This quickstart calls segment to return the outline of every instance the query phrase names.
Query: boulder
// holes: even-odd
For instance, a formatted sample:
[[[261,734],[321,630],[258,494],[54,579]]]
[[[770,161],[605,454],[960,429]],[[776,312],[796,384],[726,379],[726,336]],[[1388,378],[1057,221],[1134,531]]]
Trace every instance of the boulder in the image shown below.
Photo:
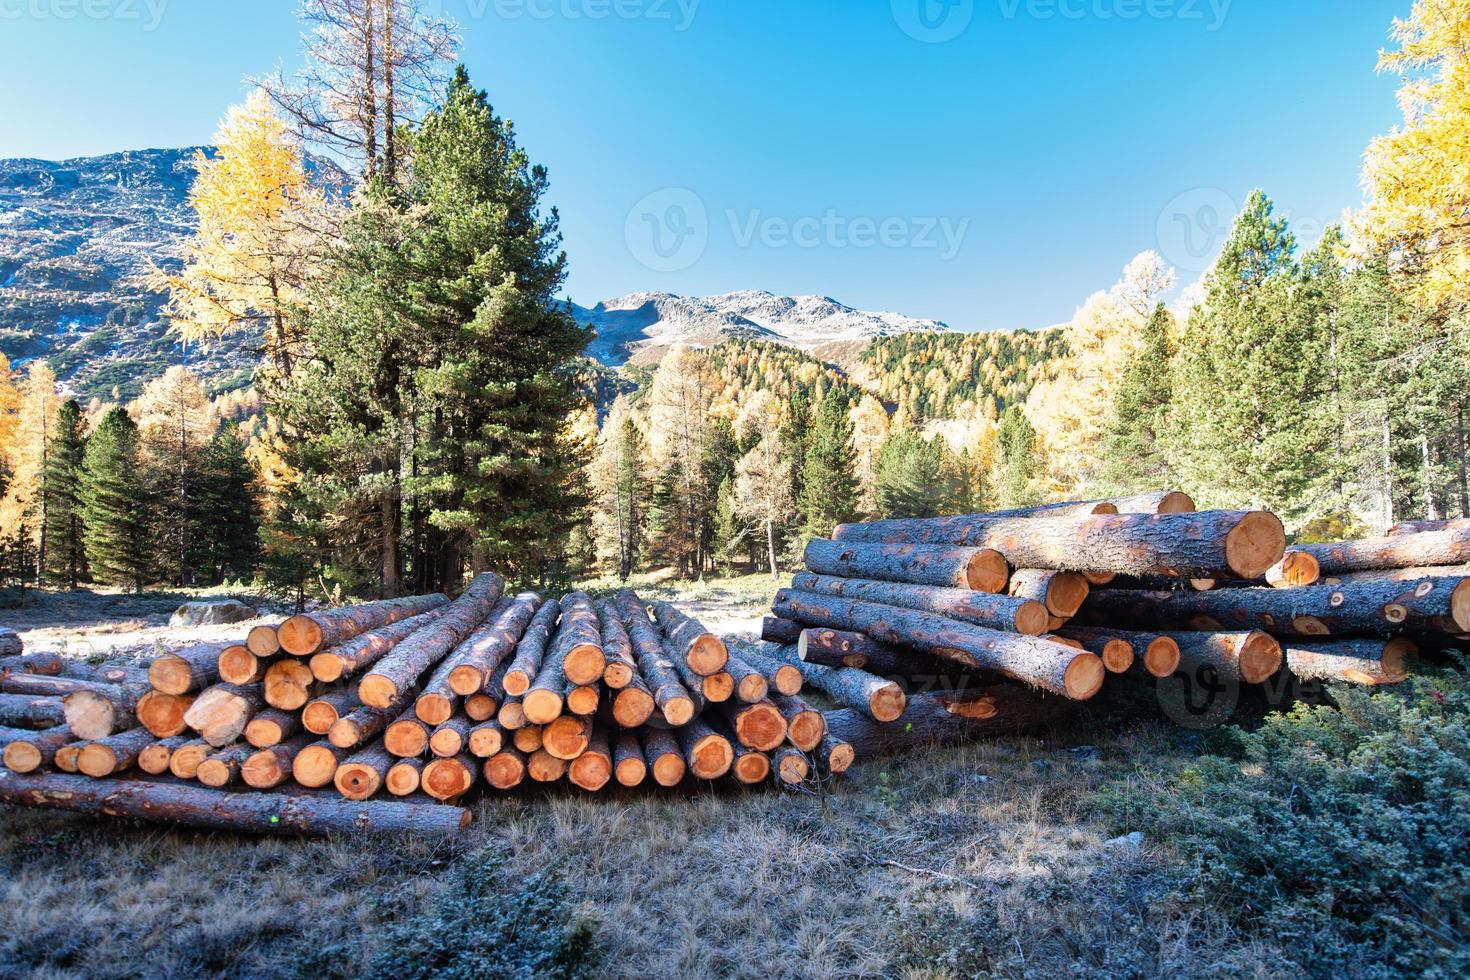
[[[237,600],[200,601],[187,602],[178,607],[171,616],[169,624],[172,627],[214,625],[236,623],[256,618],[258,614],[256,609]]]

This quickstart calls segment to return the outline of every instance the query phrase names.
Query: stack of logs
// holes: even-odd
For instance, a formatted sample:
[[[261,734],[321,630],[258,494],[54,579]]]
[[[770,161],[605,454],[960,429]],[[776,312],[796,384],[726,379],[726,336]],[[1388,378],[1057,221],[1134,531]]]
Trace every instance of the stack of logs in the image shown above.
[[[830,732],[823,715],[801,698],[802,670],[764,655],[757,646],[729,644],[668,603],[646,603],[629,591],[599,603],[580,591],[552,600],[531,592],[506,596],[500,576],[484,572],[455,601],[436,595],[382,601],[291,617],[278,627],[257,626],[238,644],[203,644],[157,656],[146,669],[129,667],[66,677],[61,659],[13,665],[0,685],[7,693],[6,714],[0,800],[256,830],[450,829],[468,821],[468,811],[418,803],[459,801],[478,786],[504,791],[525,782],[567,782],[584,790],[729,778],[744,784],[795,785],[851,765],[854,750]],[[886,719],[903,712],[904,696],[895,685],[872,694],[876,710]]]
[[[776,658],[798,663],[813,684],[826,672],[860,670],[910,686],[902,724],[869,729],[848,739],[859,751],[1031,726],[1097,694],[1106,680],[1188,678],[1198,690],[1222,690],[1297,678],[1374,685],[1401,682],[1420,645],[1444,646],[1470,631],[1470,520],[1399,525],[1386,538],[1287,548],[1282,522],[1267,512],[1198,511],[1188,494],[1170,491],[1123,499],[1060,504],[998,513],[843,525],[830,540],[814,540],[805,551],[806,570],[777,595],[761,633]],[[913,693],[911,683],[920,679],[962,684],[971,695]]]

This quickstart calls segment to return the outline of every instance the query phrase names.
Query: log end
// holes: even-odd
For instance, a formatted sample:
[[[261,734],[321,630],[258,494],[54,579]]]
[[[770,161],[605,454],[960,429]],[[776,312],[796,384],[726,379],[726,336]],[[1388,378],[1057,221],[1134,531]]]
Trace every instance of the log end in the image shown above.
[[[418,719],[428,725],[437,727],[447,721],[453,716],[456,705],[453,699],[441,693],[433,692],[425,692],[416,699],[414,707],[415,714]]]
[[[1149,674],[1157,678],[1164,678],[1173,675],[1178,669],[1182,655],[1178,643],[1170,637],[1160,636],[1150,641],[1145,650],[1143,660],[1145,668]]]
[[[612,778],[612,761],[604,754],[597,752],[585,752],[571,761],[567,774],[570,782],[589,793],[601,790]]]
[[[1074,700],[1087,700],[1095,696],[1100,689],[1106,673],[1103,661],[1093,653],[1081,653],[1071,659],[1063,675],[1063,683],[1067,696]]]
[[[345,672],[345,664],[339,656],[330,652],[324,652],[313,655],[308,662],[309,669],[316,680],[325,683],[331,683],[341,679]]]
[[[769,757],[761,752],[748,752],[738,756],[733,763],[732,772],[737,781],[746,785],[754,785],[762,783],[770,776],[770,764]]]
[[[1169,491],[1160,498],[1156,512],[1161,514],[1170,513],[1191,513],[1196,512],[1196,503],[1190,495],[1181,491]]]
[[[529,776],[533,781],[547,783],[554,782],[560,779],[565,775],[568,765],[566,760],[558,759],[542,748],[534,751],[528,758],[526,769]]]
[[[647,764],[640,758],[632,757],[619,760],[614,769],[615,778],[620,785],[631,788],[640,785],[647,777]]]
[[[1090,593],[1092,583],[1086,575],[1074,572],[1058,572],[1049,580],[1046,598],[1046,607],[1051,615],[1066,619],[1076,616]]]
[[[190,743],[176,749],[169,758],[169,772],[178,779],[193,780],[200,765],[207,757],[210,751],[208,746],[203,743]]]
[[[412,761],[400,761],[389,768],[384,780],[384,786],[391,795],[402,797],[411,795],[419,789],[421,780],[421,767]]]
[[[687,768],[685,761],[681,755],[671,752],[659,755],[652,760],[651,765],[654,780],[658,785],[666,788],[678,785],[684,778]]]
[[[1470,577],[1459,582],[1452,593],[1450,605],[1450,615],[1462,634],[1470,631]]]
[[[725,669],[728,662],[728,651],[723,641],[713,634],[707,633],[700,635],[693,640],[685,654],[686,662],[691,670],[702,676],[707,676]]]
[[[452,727],[438,729],[431,734],[428,741],[430,752],[435,756],[441,758],[449,758],[459,755],[466,746],[466,740],[461,732]]]
[[[67,694],[62,701],[65,720],[76,738],[84,740],[102,739],[114,734],[118,720],[118,709],[111,700],[94,691],[83,690]]]
[[[507,790],[520,784],[526,776],[526,763],[520,753],[514,750],[501,752],[486,760],[483,766],[483,775],[490,786],[500,790]]]
[[[281,647],[276,626],[268,625],[257,625],[251,629],[247,635],[245,646],[249,652],[258,657],[270,657],[275,655],[280,651]]]
[[[625,688],[632,682],[633,672],[632,666],[623,660],[610,660],[605,665],[602,680],[607,687],[614,690],[621,690]]]
[[[742,745],[761,751],[770,751],[780,746],[787,736],[787,722],[783,715],[772,703],[754,704],[735,715],[734,725],[737,736]]]
[[[331,751],[328,747],[317,744],[304,747],[293,760],[292,769],[293,778],[301,785],[308,788],[322,788],[332,783],[339,761],[337,754]]]
[[[525,670],[509,670],[503,678],[502,686],[506,695],[514,697],[521,697],[528,692],[533,679]]]
[[[1118,674],[1126,673],[1131,667],[1135,657],[1135,652],[1131,644],[1121,639],[1108,639],[1104,645],[1102,655],[1103,665],[1109,673]]]
[[[134,709],[138,722],[157,738],[165,738],[184,733],[188,726],[184,717],[196,698],[191,695],[170,695],[155,690],[144,694]]]
[[[1240,577],[1249,580],[1260,579],[1274,565],[1285,557],[1286,537],[1283,524],[1276,515],[1265,511],[1253,511],[1243,515],[1236,525],[1227,533],[1225,541],[1225,556],[1228,567]]]
[[[139,769],[150,775],[160,775],[169,771],[169,767],[172,751],[169,746],[160,742],[146,747],[139,753],[137,764]],[[5,762],[9,764],[8,754]]]
[[[587,643],[575,645],[566,655],[563,666],[567,681],[580,686],[590,685],[602,677],[607,663],[604,652],[600,646]]]
[[[246,724],[243,734],[246,742],[257,749],[263,749],[279,744],[283,738],[283,732],[280,723],[274,718],[264,717],[256,717]]]
[[[381,709],[386,709],[396,701],[399,693],[395,682],[383,675],[369,674],[359,682],[357,694],[362,704]]]
[[[683,696],[668,699],[662,708],[662,713],[665,720],[670,726],[679,727],[685,725],[692,719],[695,713],[695,705],[690,698]]]
[[[1417,654],[1417,647],[1410,639],[1400,637],[1388,641],[1384,646],[1380,660],[1380,665],[1384,680],[1388,683],[1399,683],[1408,677],[1410,663]]]
[[[425,726],[416,719],[399,719],[389,725],[384,733],[384,747],[391,755],[401,758],[418,757],[428,750],[429,733]]]
[[[749,704],[758,702],[765,699],[769,692],[769,685],[764,677],[756,673],[750,673],[742,678],[736,688],[736,696],[741,702]]]
[[[193,672],[189,662],[174,654],[163,654],[153,659],[148,669],[148,678],[152,687],[159,692],[172,695],[186,694],[193,685]]]
[[[292,656],[305,657],[315,653],[321,648],[323,637],[322,629],[311,617],[304,615],[297,615],[289,618],[277,627],[277,638],[281,649]]]
[[[992,549],[977,549],[966,564],[962,586],[973,591],[995,594],[1001,593],[1006,589],[1010,575],[1009,564],[1001,553]]]
[[[903,713],[906,707],[906,696],[901,686],[890,682],[875,690],[869,697],[869,711],[874,720],[887,724],[897,720]]]
[[[562,716],[549,723],[542,731],[542,745],[549,753],[558,758],[569,761],[577,759],[587,750],[592,735],[592,725],[588,719],[577,716]]]
[[[342,718],[334,722],[327,733],[328,741],[332,746],[342,749],[349,749],[358,746],[363,738],[361,726],[351,718]]]
[[[803,679],[799,669],[789,665],[781,665],[775,672],[774,682],[777,691],[783,695],[792,696],[800,693],[803,685]]]
[[[196,775],[197,780],[202,784],[214,788],[221,788],[228,785],[231,781],[234,770],[227,762],[219,759],[206,759],[199,765]]]
[[[260,658],[243,645],[235,645],[226,648],[220,652],[217,662],[218,673],[221,681],[241,685],[253,683],[260,679]]]
[[[339,713],[335,705],[329,701],[319,700],[314,700],[305,705],[301,713],[301,724],[310,733],[325,736],[339,719]]]
[[[469,697],[481,692],[485,685],[486,678],[480,668],[472,664],[460,664],[452,669],[447,678],[447,685],[453,693],[462,697]]]
[[[27,741],[17,741],[6,745],[3,751],[3,758],[0,758],[6,768],[17,773],[30,773],[40,767],[43,761],[43,754],[37,746]]]
[[[848,743],[839,741],[832,745],[826,756],[827,769],[832,773],[839,774],[844,772],[854,763],[856,756],[855,748]]]
[[[820,712],[813,710],[803,710],[788,720],[787,737],[794,746],[804,752],[809,752],[816,748],[825,734],[825,720]]]
[[[595,685],[571,687],[566,694],[566,707],[568,711],[576,715],[586,716],[595,713],[599,705],[601,694],[599,686]]]
[[[1015,610],[1014,627],[1017,633],[1028,636],[1039,636],[1047,632],[1051,621],[1051,615],[1045,605],[1038,601],[1026,600]]]
[[[1279,671],[1284,661],[1284,655],[1280,643],[1268,634],[1261,631],[1252,631],[1244,640],[1239,651],[1238,662],[1242,680],[1246,683],[1255,684],[1263,683]]]
[[[1267,583],[1276,588],[1297,588],[1310,586],[1318,583],[1321,577],[1320,561],[1309,552],[1297,550],[1289,550],[1278,563],[1269,568],[1265,576]]]
[[[115,750],[107,745],[94,743],[83,746],[78,756],[78,771],[94,778],[102,778],[110,775],[117,769],[118,759]]]
[[[467,749],[471,755],[481,759],[489,758],[497,754],[502,750],[504,743],[504,735],[498,726],[482,726],[471,730],[467,744]]]
[[[355,801],[366,800],[376,793],[383,780],[372,766],[361,763],[346,762],[339,767],[334,776],[334,786],[344,798]]]
[[[474,774],[459,758],[435,759],[425,766],[421,776],[421,787],[430,796],[437,800],[443,801],[459,797],[469,790],[473,784]]]
[[[648,692],[636,687],[629,686],[623,689],[614,697],[612,710],[614,718],[621,727],[635,729],[645,723],[652,715],[656,706],[653,698]]]
[[[717,734],[709,734],[698,739],[690,748],[690,771],[698,778],[709,780],[717,779],[729,772],[734,760],[734,751],[728,740]]]
[[[561,715],[564,704],[561,694],[547,689],[537,689],[526,694],[522,701],[522,707],[528,722],[540,725],[549,724]]]
[[[776,770],[778,777],[783,784],[795,786],[800,785],[810,777],[810,765],[806,758],[799,752],[784,752],[779,755]]]
[[[266,749],[250,755],[242,765],[240,771],[241,779],[246,785],[256,789],[269,789],[279,785],[285,781],[289,774],[283,766],[276,752]]]
[[[734,693],[735,683],[732,675],[722,670],[703,678],[701,686],[703,695],[708,702],[715,703],[722,703],[730,700]]]

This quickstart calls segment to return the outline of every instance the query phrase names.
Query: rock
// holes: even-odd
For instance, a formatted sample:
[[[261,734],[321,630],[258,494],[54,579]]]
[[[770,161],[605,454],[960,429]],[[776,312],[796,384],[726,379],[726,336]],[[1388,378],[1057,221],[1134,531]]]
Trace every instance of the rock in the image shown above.
[[[1093,761],[1097,760],[1099,756],[1099,752],[1096,746],[1090,745],[1084,745],[1067,749],[1067,752],[1079,761]]]
[[[1105,841],[1103,846],[1110,849],[1124,851],[1128,853],[1136,853],[1141,849],[1143,842],[1143,833],[1135,831],[1122,836]]]
[[[256,609],[237,600],[227,600],[187,602],[177,608],[172,615],[168,624],[172,627],[214,625],[236,623],[256,618],[258,614]]]

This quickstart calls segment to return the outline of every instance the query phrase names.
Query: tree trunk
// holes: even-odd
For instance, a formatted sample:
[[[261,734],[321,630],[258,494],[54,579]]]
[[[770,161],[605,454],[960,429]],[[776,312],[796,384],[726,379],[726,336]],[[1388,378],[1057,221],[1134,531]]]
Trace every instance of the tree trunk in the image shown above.
[[[1470,530],[1470,518],[1460,518],[1431,521],[1409,521],[1401,522],[1391,527],[1386,534],[1390,536],[1406,535],[1430,532]]]
[[[1421,432],[1420,438],[1422,467],[1421,472],[1422,487],[1425,499],[1425,518],[1432,521],[1440,518],[1434,493],[1435,489],[1435,483],[1433,475],[1432,460],[1428,435]]]
[[[1365,570],[1427,566],[1449,566],[1470,563],[1470,528],[1447,525],[1444,529],[1417,533],[1401,533],[1383,537],[1329,544],[1301,545],[1295,549],[1316,557],[1322,575],[1329,576]]]
[[[260,685],[243,687],[219,683],[201,692],[183,716],[185,723],[216,749],[232,743],[242,735],[245,727],[254,714],[265,706],[263,691]]]
[[[509,598],[502,598],[489,618],[449,655],[445,662],[449,665],[447,677],[448,686],[454,693],[464,697],[487,691],[497,670],[516,648],[540,606],[541,597],[532,591]]]
[[[923,694],[910,697],[904,713],[896,723],[885,725],[877,723],[860,711],[845,709],[826,712],[824,717],[830,736],[863,758],[940,743],[959,742],[985,737],[1025,732],[1054,724],[1070,713],[1071,702],[1037,693],[1015,685],[1000,685],[962,699],[939,694]]]
[[[724,670],[728,657],[728,651],[722,640],[703,626],[699,621],[688,616],[669,603],[656,601],[652,605],[659,624],[678,657],[697,675],[707,676]]]
[[[718,779],[728,773],[734,760],[734,753],[729,741],[717,733],[700,718],[694,718],[686,725],[675,730],[675,735],[682,750],[689,771],[698,778],[708,780]]]
[[[302,713],[272,708],[256,713],[246,726],[243,733],[246,742],[256,749],[265,749],[279,744],[295,736],[302,731]]]
[[[790,590],[778,591],[773,608],[778,614],[816,626],[864,632],[884,642],[912,645],[969,667],[991,669],[1046,690],[1080,700],[1090,699],[1100,688],[1106,671],[1099,658],[1089,653],[1081,653],[1045,639],[1001,632],[927,613],[878,604]]]
[[[684,779],[687,769],[683,753],[674,737],[669,730],[651,727],[643,729],[642,736],[643,754],[656,783],[665,788],[675,786]]]
[[[1243,589],[1201,593],[1107,591],[1093,593],[1078,620],[1090,625],[1124,628],[1206,630],[1262,630],[1285,637],[1356,636],[1390,635],[1406,629],[1427,632],[1470,632],[1470,578],[1443,578],[1406,582],[1365,582],[1289,590]]]
[[[1007,591],[1010,597],[1042,602],[1050,616],[1066,619],[1075,615],[1090,591],[1090,585],[1086,577],[1077,573],[1035,569],[1020,569],[1012,573]]]
[[[331,683],[356,674],[390,652],[397,644],[442,615],[443,606],[364,633],[342,644],[312,655],[307,662],[314,677],[324,683]]]
[[[365,633],[438,608],[450,601],[442,594],[434,594],[366,603],[326,611],[292,616],[277,628],[280,647],[292,656],[307,657],[325,648],[335,647]]]
[[[648,769],[636,730],[628,728],[621,728],[613,745],[614,775],[620,785],[631,788],[642,784],[647,777]]]
[[[773,580],[779,579],[779,572],[776,557],[776,552],[774,544],[774,531],[773,522],[769,517],[764,521],[766,530],[768,558],[770,573]]]
[[[211,788],[219,789],[236,783],[239,779],[240,768],[255,751],[249,745],[235,744],[212,754],[201,763],[196,773],[196,777],[200,783]]]
[[[1268,512],[1211,512],[1145,515],[1127,514],[1084,517],[993,518],[982,515],[943,518],[894,520],[839,526],[836,539],[849,542],[951,544],[994,549],[1002,553],[1013,567],[1140,575],[1160,574],[1175,577],[1235,577],[1255,580],[1284,556],[1285,534],[1279,519]]]
[[[155,657],[148,668],[148,678],[154,689],[164,694],[181,695],[204,689],[219,680],[218,663],[220,654],[229,644],[200,644]]]
[[[0,759],[6,768],[17,773],[28,773],[52,762],[57,750],[76,741],[68,726],[59,723],[38,731],[28,732],[5,740],[3,755]]]
[[[762,621],[760,640],[780,644],[789,644],[798,642],[798,638],[803,628],[800,624],[776,616],[765,616]]]
[[[1260,630],[1231,632],[1179,630],[1166,635],[1113,628],[1069,628],[1064,634],[1091,647],[1103,639],[1118,639],[1144,651],[1142,670],[1156,677],[1162,677],[1180,671],[1195,673],[1202,667],[1211,666],[1221,678],[1252,684],[1264,683],[1281,668],[1284,656],[1280,642]],[[1166,673],[1162,670],[1172,658],[1174,668]]]
[[[506,673],[503,683],[506,694],[520,697],[526,693],[539,672],[561,611],[559,601],[548,598],[539,608],[525,630],[515,648],[515,654]]]
[[[551,658],[560,662],[562,671],[567,681],[575,685],[589,685],[601,679],[606,665],[606,656],[602,647],[601,626],[597,611],[589,596],[582,592],[572,592],[561,600],[562,615],[557,634],[551,648]]]
[[[1404,637],[1387,640],[1352,640],[1323,644],[1304,644],[1292,642],[1285,645],[1286,662],[1291,672],[1302,679],[1327,680],[1373,686],[1399,683],[1408,677],[1408,663],[1416,654],[1415,645]]]
[[[756,646],[741,644],[736,651],[742,661],[766,679],[770,688],[779,693],[789,695],[799,694],[802,689],[803,680],[799,670],[777,657],[769,656]],[[772,644],[762,644],[762,648],[770,649],[778,645]]]
[[[715,717],[723,717],[729,724],[737,741],[741,744],[760,751],[771,751],[783,743],[787,735],[787,719],[773,702],[768,699],[758,703],[746,705],[727,705],[715,713]]]
[[[0,660],[0,677],[22,673],[47,676],[56,676],[61,674],[68,661],[56,654],[48,652],[42,652],[23,654],[21,638],[14,631],[0,628],[0,654],[5,654]]]
[[[752,704],[764,700],[767,696],[769,689],[769,682],[759,671],[744,661],[736,654],[731,654],[726,666],[727,671],[734,685],[734,695],[741,703]]]
[[[630,639],[620,617],[608,602],[598,604],[598,612],[601,624],[601,645],[606,658],[602,681],[610,690],[621,690],[627,688],[637,676],[637,665]]]
[[[138,728],[129,731],[85,743],[78,756],[78,768],[81,773],[94,778],[102,778],[131,767],[136,760],[139,753],[155,741],[154,737],[144,729]]]
[[[17,728],[42,729],[67,724],[63,700],[56,697],[38,697],[16,694],[0,694],[0,725]],[[104,736],[82,736],[87,738]],[[109,730],[102,735],[112,734]]]
[[[0,772],[0,801],[17,805],[55,808],[94,815],[140,819],[215,830],[296,836],[340,836],[354,833],[447,834],[467,826],[471,817],[466,809],[391,802],[357,803],[313,795],[250,792],[226,793],[184,784],[123,779],[100,782],[64,774],[38,774],[26,776]]]
[[[433,666],[467,637],[486,617],[503,590],[503,580],[495,573],[484,573],[477,577],[440,617],[397,644],[390,653],[379,659],[358,684],[358,698],[366,705],[382,708],[392,705],[411,689],[425,670]]]
[[[679,677],[674,663],[667,655],[657,632],[647,615],[646,609],[636,595],[630,592],[620,592],[614,601],[614,606],[628,634],[637,658],[641,675],[657,706],[668,724],[677,726],[688,723],[695,713],[695,695],[686,689]]]
[[[1029,599],[950,588],[821,576],[810,573],[798,573],[792,580],[792,589],[827,596],[845,598],[917,610],[944,616],[994,630],[1038,637],[1049,629],[1050,617],[1042,602]]]
[[[381,520],[381,599],[391,599],[397,597],[400,589],[398,542],[399,527],[398,512],[399,503],[396,488],[396,470],[392,479],[393,487],[384,494],[380,504]]]
[[[913,544],[866,544],[815,539],[808,544],[804,553],[805,566],[809,571],[823,575],[937,586],[991,593],[1004,592],[1010,575],[1010,568],[1001,553],[989,549]]]
[[[789,662],[801,671],[805,682],[824,691],[839,704],[865,711],[876,720],[885,723],[895,721],[903,712],[906,701],[905,693],[899,685],[856,668],[844,667],[833,668],[809,662],[801,658],[798,650],[787,649],[792,655]]]

